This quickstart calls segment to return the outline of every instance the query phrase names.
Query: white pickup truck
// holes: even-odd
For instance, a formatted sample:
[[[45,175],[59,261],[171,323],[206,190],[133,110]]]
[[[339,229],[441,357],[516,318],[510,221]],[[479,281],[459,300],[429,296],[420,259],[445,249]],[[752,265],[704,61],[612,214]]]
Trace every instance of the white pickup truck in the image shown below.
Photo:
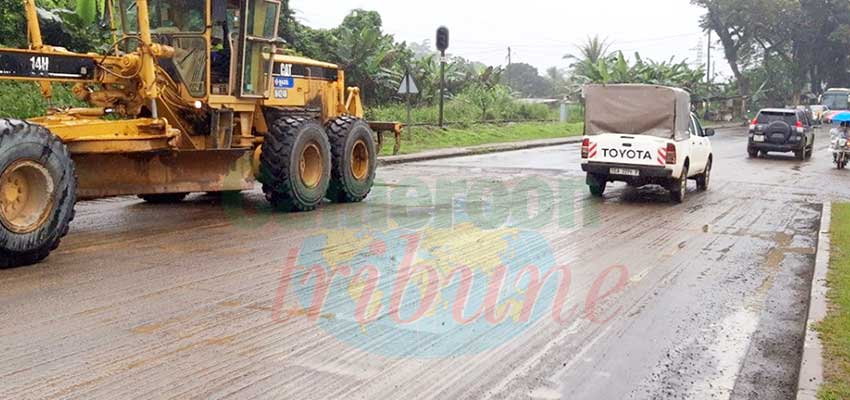
[[[690,96],[685,90],[660,86],[642,85],[590,85],[585,88],[585,134],[581,148],[582,170],[587,173],[587,183],[593,196],[602,197],[608,182],[622,181],[634,187],[649,185],[660,185],[668,189],[674,202],[680,203],[685,200],[688,180],[696,180],[699,191],[708,189],[713,160],[712,148],[709,137],[714,135],[714,129],[703,129],[697,119],[690,111]]]

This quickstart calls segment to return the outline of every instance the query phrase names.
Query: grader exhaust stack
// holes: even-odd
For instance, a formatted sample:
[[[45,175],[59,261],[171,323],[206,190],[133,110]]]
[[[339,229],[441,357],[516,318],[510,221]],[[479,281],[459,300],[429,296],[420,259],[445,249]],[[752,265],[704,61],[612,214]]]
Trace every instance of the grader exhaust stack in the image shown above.
[[[326,199],[339,202],[360,202],[368,196],[374,182],[378,151],[372,127],[393,131],[399,139],[400,124],[365,123],[358,87],[345,87],[344,72],[334,64],[282,54],[276,49],[280,3],[276,0],[109,0],[108,16],[118,32],[114,55],[78,54],[42,43],[34,0],[24,0],[30,49],[0,49],[0,80],[37,81],[44,95],[50,97],[50,82],[71,83],[74,95],[91,107],[56,111],[28,121],[0,120],[0,267],[28,266],[47,257],[68,231],[76,199],[135,194],[151,202],[180,201],[190,192],[228,192],[250,190],[259,180],[269,202],[282,211],[310,211]]]

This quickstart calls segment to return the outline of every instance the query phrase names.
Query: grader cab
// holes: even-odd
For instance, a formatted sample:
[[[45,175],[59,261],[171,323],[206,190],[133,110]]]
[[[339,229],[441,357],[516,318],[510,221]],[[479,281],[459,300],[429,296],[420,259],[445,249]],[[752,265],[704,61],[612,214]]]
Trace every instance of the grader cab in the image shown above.
[[[345,86],[344,72],[335,65],[282,53],[283,41],[277,37],[280,5],[278,0],[109,0],[107,9],[115,43],[111,54],[78,54],[43,43],[34,0],[24,0],[30,49],[0,49],[0,80],[37,81],[44,96],[51,97],[51,82],[71,83],[74,96],[91,107],[62,109],[28,121],[0,120],[0,268],[34,264],[46,258],[68,232],[76,200],[133,194],[151,202],[179,202],[192,192],[235,192],[252,189],[259,180],[268,200],[281,211],[310,211],[326,199],[338,202],[361,202],[371,192],[377,163],[374,130],[393,131],[398,141],[400,124],[365,123],[359,88]]]

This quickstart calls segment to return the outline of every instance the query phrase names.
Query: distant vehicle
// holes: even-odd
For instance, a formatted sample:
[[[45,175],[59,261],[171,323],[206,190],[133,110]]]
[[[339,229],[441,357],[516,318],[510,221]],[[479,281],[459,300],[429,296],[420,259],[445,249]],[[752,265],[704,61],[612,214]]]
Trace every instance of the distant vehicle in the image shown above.
[[[802,111],[807,113],[810,119],[813,126],[821,126],[823,122],[823,118],[828,109],[822,105],[802,105],[796,107],[797,110]]]
[[[795,156],[800,160],[811,158],[814,150],[814,128],[808,114],[803,111],[792,109],[763,109],[751,123],[749,129],[748,153],[751,158],[757,158],[761,153],[765,155],[769,152],[778,152],[783,153],[794,152]]]
[[[832,117],[846,111],[850,111],[850,89],[842,88],[833,88],[827,90],[821,97],[821,104],[828,109],[824,112],[822,120],[827,124],[832,124]]]
[[[828,109],[826,106],[820,105],[814,105],[810,107],[810,111],[811,109],[814,119],[814,123],[818,126],[822,125],[824,121],[824,116]]]
[[[586,87],[585,134],[581,148],[582,168],[587,174],[587,183],[593,196],[602,197],[608,182],[622,181],[634,187],[649,185],[660,185],[668,189],[674,202],[679,203],[685,201],[688,179],[696,180],[699,190],[708,190],[713,161],[712,146],[708,138],[715,133],[713,129],[703,129],[698,120],[690,111],[690,95],[684,90],[667,87],[647,85],[591,85]]]

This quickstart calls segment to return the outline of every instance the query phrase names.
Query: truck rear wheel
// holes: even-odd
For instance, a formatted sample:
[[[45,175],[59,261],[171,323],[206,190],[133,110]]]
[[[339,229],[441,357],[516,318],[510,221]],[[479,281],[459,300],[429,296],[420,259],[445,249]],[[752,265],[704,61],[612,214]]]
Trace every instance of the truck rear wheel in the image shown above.
[[[329,123],[327,129],[331,147],[333,163],[330,186],[327,197],[332,201],[343,203],[353,203],[363,201],[370,193],[374,184],[377,162],[377,156],[372,131],[365,121],[350,116],[343,116]]]
[[[707,191],[709,187],[711,175],[712,165],[712,160],[711,157],[708,161],[705,171],[697,177],[697,186],[700,191]]]
[[[591,174],[587,174],[587,183],[592,196],[597,197],[603,197],[605,191],[607,186],[607,177]]]
[[[73,219],[76,199],[76,182],[75,167],[66,146],[58,138],[43,127],[16,120],[0,120],[0,201],[0,268],[18,267],[35,264],[47,258],[50,252],[58,248],[60,241],[68,232],[70,223]]]
[[[683,203],[685,200],[687,192],[688,173],[689,171],[687,165],[685,165],[682,171],[681,177],[677,179],[672,182],[670,191],[670,195],[673,202],[679,204]]]
[[[330,145],[323,127],[317,122],[296,117],[282,117],[272,124],[262,146],[259,181],[263,184],[263,189],[268,200],[276,209],[283,211],[310,211],[315,209],[324,199],[329,187],[331,164]]]

